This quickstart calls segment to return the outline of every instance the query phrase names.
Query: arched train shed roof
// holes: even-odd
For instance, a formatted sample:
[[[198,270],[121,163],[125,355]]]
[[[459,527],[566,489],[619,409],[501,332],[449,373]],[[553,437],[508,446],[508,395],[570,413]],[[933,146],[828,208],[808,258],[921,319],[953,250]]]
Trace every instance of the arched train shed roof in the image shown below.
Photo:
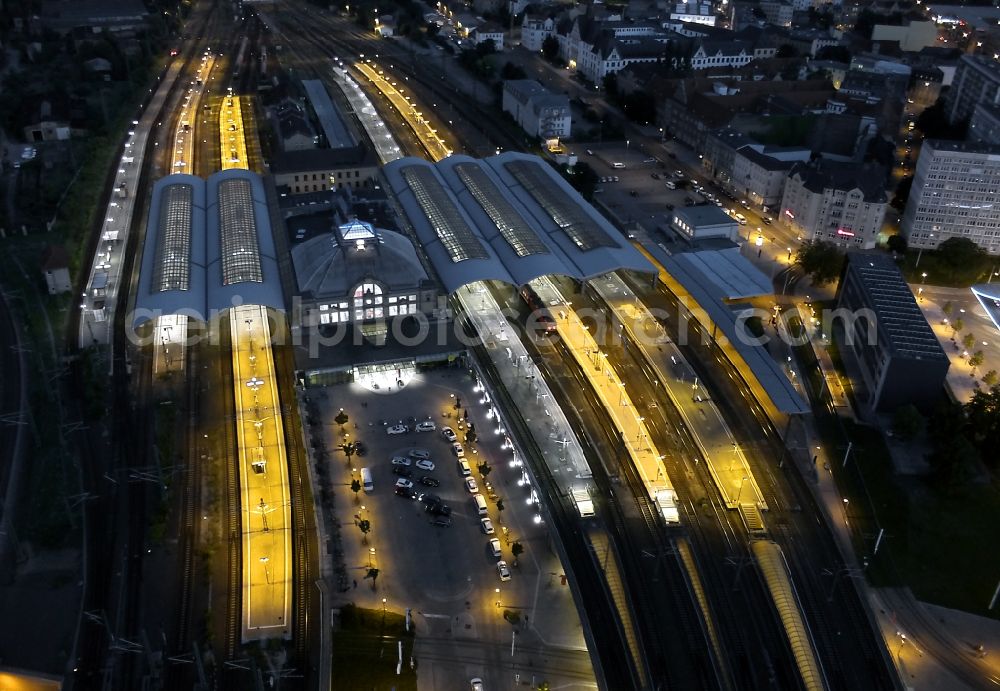
[[[549,164],[539,157],[511,152],[480,160],[457,154],[434,164],[418,158],[403,158],[387,164],[382,172],[392,193],[449,294],[468,283],[492,279],[520,286],[540,276],[559,274],[585,281],[621,268],[655,274],[655,268],[617,230],[573,189]]]
[[[165,314],[186,314],[206,321],[213,315],[237,304],[257,304],[284,310],[274,242],[263,183],[260,177],[248,170],[233,169],[214,174],[205,180],[195,176],[178,174],[165,177],[154,183],[145,239],[133,325]]]

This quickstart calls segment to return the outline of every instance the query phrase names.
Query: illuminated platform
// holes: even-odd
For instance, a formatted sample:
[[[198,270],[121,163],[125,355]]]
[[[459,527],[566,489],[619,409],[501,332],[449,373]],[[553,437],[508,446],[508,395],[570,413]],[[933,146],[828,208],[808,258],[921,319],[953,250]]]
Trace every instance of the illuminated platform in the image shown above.
[[[290,611],[293,570],[291,551],[291,517],[286,454],[267,315],[266,307],[252,305],[234,307],[230,314],[231,339],[240,485],[243,566],[242,607],[242,641],[290,637]]]
[[[556,323],[559,336],[584,372],[601,401],[606,413],[620,433],[624,448],[638,471],[651,500],[667,523],[679,523],[676,494],[662,462],[662,458],[651,439],[643,417],[639,415],[622,381],[610,364],[591,333],[574,310],[563,301],[558,291],[548,278],[542,278],[532,283],[533,288],[546,304],[563,303],[549,310]]]
[[[222,170],[235,169],[249,169],[246,142],[244,133],[242,111],[240,98],[232,94],[231,89],[224,99],[219,119],[220,129],[220,161]]]

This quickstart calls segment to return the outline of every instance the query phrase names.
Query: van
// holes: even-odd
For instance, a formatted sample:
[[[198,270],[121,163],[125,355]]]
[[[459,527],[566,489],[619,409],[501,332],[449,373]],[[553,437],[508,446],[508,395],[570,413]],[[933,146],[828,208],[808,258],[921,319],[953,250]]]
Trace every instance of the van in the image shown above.
[[[623,169],[626,167],[624,163],[620,162],[614,162],[611,164],[612,168],[619,169]]]
[[[473,499],[477,510],[477,514],[481,516],[487,515],[488,511],[487,504],[485,499],[482,495],[477,493],[473,495]]]
[[[461,475],[466,477],[471,475],[471,469],[470,465],[467,460],[461,459],[457,462],[459,471]]]
[[[373,483],[371,471],[369,467],[363,467],[361,470],[361,474],[362,484],[363,488],[366,493],[371,493],[373,490]]]

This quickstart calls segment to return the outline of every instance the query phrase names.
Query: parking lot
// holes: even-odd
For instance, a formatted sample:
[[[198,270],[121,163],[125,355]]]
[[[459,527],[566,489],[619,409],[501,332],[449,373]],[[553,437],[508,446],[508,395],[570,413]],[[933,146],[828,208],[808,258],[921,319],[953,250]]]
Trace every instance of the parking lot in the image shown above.
[[[680,180],[691,180],[690,176],[680,170],[680,166],[662,151],[650,154],[631,146],[622,146],[620,142],[604,145],[589,145],[578,152],[581,161],[585,162],[593,168],[599,179],[595,192],[595,201],[606,205],[627,223],[637,222],[650,229],[669,225],[672,208],[682,208],[689,203],[704,203],[707,199],[693,189],[670,188],[667,183],[675,184]],[[614,167],[617,162],[625,167]]]
[[[466,371],[455,368],[414,375],[403,388],[371,390],[356,383],[309,389],[310,396],[319,402],[330,457],[330,472],[351,588],[340,595],[340,601],[401,612],[409,608],[418,631],[415,653],[419,685],[429,689],[465,689],[471,677],[482,677],[488,688],[499,686],[501,676],[535,674],[539,680],[592,687],[593,676],[577,613],[559,561],[549,544],[546,525],[535,521],[536,509],[527,503],[528,489],[519,485],[520,470],[510,466],[511,455],[489,419]],[[408,470],[415,494],[431,493],[451,509],[448,517],[433,514],[425,502],[397,494],[394,467]],[[463,442],[471,425],[479,439],[463,445],[471,474],[464,476],[442,427],[451,427]],[[484,534],[476,504],[465,482],[470,477],[483,497],[494,534]],[[509,565],[510,579],[502,581],[489,539],[498,539],[501,558]],[[362,468],[368,468],[374,489],[353,494],[351,480],[361,480]],[[361,440],[365,454],[348,459],[338,446]],[[418,469],[413,450],[426,451],[434,470]],[[342,407],[349,420],[342,426],[333,421]],[[511,546],[516,542],[524,547],[516,565]],[[433,422],[433,431],[416,431],[416,425]],[[359,530],[362,520],[371,524],[367,537]],[[420,477],[432,478],[439,486],[421,485]],[[368,569],[378,568],[374,591]],[[389,428],[404,425],[409,431],[389,434]],[[485,478],[479,466],[485,462],[491,468]],[[393,465],[393,457],[409,459]]]

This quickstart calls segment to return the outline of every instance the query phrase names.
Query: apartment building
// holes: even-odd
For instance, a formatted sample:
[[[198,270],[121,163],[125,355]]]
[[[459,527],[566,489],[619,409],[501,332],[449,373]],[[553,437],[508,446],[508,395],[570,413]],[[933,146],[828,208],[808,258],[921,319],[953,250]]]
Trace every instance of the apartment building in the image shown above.
[[[863,164],[828,161],[821,158],[814,161],[796,163],[791,169],[782,197],[779,223],[791,229],[804,239],[829,241],[848,247],[868,249],[875,247],[885,216],[887,202],[885,169],[875,164]]]
[[[1000,62],[982,56],[965,54],[961,56],[951,87],[946,97],[946,116],[950,122],[956,123],[970,118],[977,104],[984,103],[1000,106]]]

